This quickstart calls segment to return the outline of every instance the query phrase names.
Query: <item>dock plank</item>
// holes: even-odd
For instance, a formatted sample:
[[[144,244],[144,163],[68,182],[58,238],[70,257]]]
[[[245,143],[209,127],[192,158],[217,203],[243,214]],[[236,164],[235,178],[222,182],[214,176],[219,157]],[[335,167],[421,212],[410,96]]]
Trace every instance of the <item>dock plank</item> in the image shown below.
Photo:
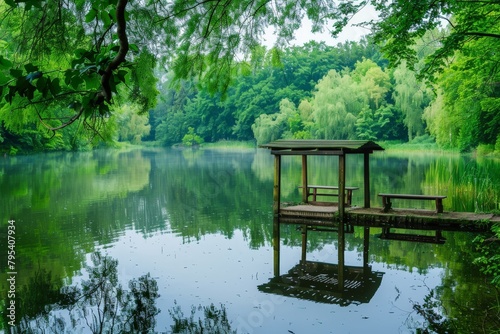
[[[500,217],[493,214],[461,212],[449,212],[437,213],[431,210],[407,209],[395,209],[388,213],[383,212],[383,208],[347,208],[345,213],[347,222],[354,226],[381,227],[399,228],[421,230],[465,231],[476,232],[489,230],[492,223],[500,221]],[[303,204],[280,208],[280,216],[287,219],[294,218],[316,219],[317,223],[310,223],[313,225],[320,225],[324,226],[330,224],[335,227],[338,224],[337,219],[338,206],[322,206]]]

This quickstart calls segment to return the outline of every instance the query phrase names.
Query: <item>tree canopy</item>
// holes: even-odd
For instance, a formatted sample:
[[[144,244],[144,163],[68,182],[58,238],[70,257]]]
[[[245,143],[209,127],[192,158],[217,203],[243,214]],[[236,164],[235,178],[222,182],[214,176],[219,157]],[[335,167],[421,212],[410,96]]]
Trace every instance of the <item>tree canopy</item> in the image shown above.
[[[335,4],[329,1],[274,1],[260,0],[238,1],[206,1],[188,0],[168,1],[156,0],[140,1],[118,0],[61,0],[47,1],[25,0],[8,0],[0,6],[2,30],[7,35],[2,38],[6,51],[0,58],[0,94],[4,103],[8,103],[15,110],[32,108],[44,126],[51,130],[58,130],[83,117],[88,125],[92,127],[99,123],[99,118],[109,116],[114,94],[127,92],[129,98],[138,103],[146,110],[155,103],[156,94],[151,86],[155,61],[164,60],[179,79],[197,75],[212,92],[226,90],[234,73],[245,69],[247,62],[236,62],[236,56],[251,55],[269,26],[275,29],[278,44],[290,40],[305,14],[313,23],[313,30],[320,30],[328,20],[338,20],[339,12],[343,16],[356,10],[358,6],[348,3]],[[61,115],[45,115],[40,107],[55,104],[67,110]]]
[[[328,133],[348,137],[376,138],[378,133],[401,112],[408,140],[427,132],[436,137],[437,142],[466,150],[482,143],[495,144],[499,126],[496,97],[498,73],[498,1],[443,1],[363,0],[359,1],[179,0],[58,0],[48,1],[26,0],[7,0],[0,5],[0,142],[16,133],[30,134],[21,140],[35,147],[77,147],[85,137],[107,139],[117,135],[117,129],[128,116],[111,117],[129,108],[143,115],[149,112],[151,127],[148,135],[146,119],[133,118],[137,133],[119,134],[120,138],[159,137],[165,142],[180,141],[191,126],[194,134],[205,138],[224,138],[249,139],[254,135],[253,122],[263,114],[271,115],[298,107],[281,128],[282,135],[313,136],[327,135],[328,131],[312,124],[326,118],[325,124],[338,124],[334,110],[344,110],[349,134]],[[372,38],[396,71],[387,72],[380,56],[367,57],[380,66],[360,63],[355,72],[342,72],[346,67],[351,71],[360,60],[355,54],[334,54],[343,49],[311,44],[300,48],[286,47],[306,17],[311,21],[313,31],[328,29],[334,37],[346,26],[353,15],[368,5],[379,13],[378,19],[360,24],[371,28]],[[335,106],[321,95],[328,86],[328,80],[356,89],[358,102],[348,101],[340,97]],[[168,115],[151,112],[158,101],[158,81],[175,82],[179,93],[173,93]],[[449,75],[458,71],[474,73],[468,96],[451,97],[458,87]],[[420,80],[423,76],[432,79],[443,98],[433,100]],[[448,133],[435,119],[452,116],[459,119]],[[464,111],[478,97],[482,102],[474,105],[471,123],[464,116]],[[263,39],[274,33],[275,47],[269,50],[261,45]],[[263,116],[260,125],[283,119]],[[196,92],[184,89],[194,85],[200,89]],[[329,80],[324,77],[331,69],[335,71]],[[443,102],[443,108],[437,110],[437,101]],[[158,65],[170,72],[166,76]]]

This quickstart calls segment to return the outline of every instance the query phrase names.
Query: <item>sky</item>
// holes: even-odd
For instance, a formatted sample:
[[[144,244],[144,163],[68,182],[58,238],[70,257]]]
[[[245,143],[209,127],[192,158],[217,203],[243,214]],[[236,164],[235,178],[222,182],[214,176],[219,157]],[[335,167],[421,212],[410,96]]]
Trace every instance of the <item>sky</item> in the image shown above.
[[[367,28],[355,27],[352,25],[359,23],[372,20],[377,18],[377,14],[374,8],[370,6],[366,6],[355,15],[336,39],[332,39],[330,32],[326,29],[321,33],[311,33],[311,22],[306,18],[304,19],[302,27],[296,31],[295,38],[291,44],[293,45],[300,46],[312,40],[319,42],[324,42],[328,45],[335,46],[339,43],[342,43],[346,41],[358,41],[365,35],[369,34],[370,32]],[[269,37],[264,44],[272,46],[274,39]],[[273,35],[271,34],[267,36]]]

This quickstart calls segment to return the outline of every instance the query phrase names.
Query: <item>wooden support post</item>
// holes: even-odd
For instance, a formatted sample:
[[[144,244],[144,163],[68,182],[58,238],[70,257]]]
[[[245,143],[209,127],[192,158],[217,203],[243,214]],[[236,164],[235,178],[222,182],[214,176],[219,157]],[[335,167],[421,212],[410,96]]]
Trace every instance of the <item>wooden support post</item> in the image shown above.
[[[370,208],[370,174],[369,157],[369,153],[364,153],[364,207],[366,208]]]
[[[345,212],[345,155],[340,154],[339,157],[339,202],[338,206],[339,210],[338,233],[338,288],[339,292],[343,292],[344,288],[344,270],[345,252],[344,254],[345,246],[345,232],[344,228],[345,218],[344,220]]]
[[[302,249],[301,260],[304,264],[306,262],[307,244],[307,227],[306,225],[302,225],[301,227],[302,241]]]
[[[302,201],[305,203],[309,202],[308,201],[308,189],[307,187],[308,183],[308,179],[307,174],[308,176],[307,165],[307,155],[302,155]]]
[[[273,242],[274,264],[274,275],[277,277],[280,273],[280,220],[279,216],[280,210],[280,202],[281,180],[281,155],[275,155],[274,166],[274,177],[273,200]]]
[[[363,265],[365,273],[365,275],[368,271],[369,265],[369,244],[370,228],[365,226],[364,229],[364,236],[363,255]]]
[[[344,223],[345,203],[345,155],[340,154],[342,155],[339,155],[339,163],[338,178],[339,176],[338,184],[339,182],[338,191],[338,197],[339,199],[338,206],[340,223]]]
[[[275,155],[274,164],[274,178],[273,199],[273,212],[275,216],[279,215],[280,207],[280,203],[281,181],[281,156],[279,155]]]
[[[273,219],[273,256],[274,276],[279,278],[280,274],[280,226],[279,217],[275,216]]]

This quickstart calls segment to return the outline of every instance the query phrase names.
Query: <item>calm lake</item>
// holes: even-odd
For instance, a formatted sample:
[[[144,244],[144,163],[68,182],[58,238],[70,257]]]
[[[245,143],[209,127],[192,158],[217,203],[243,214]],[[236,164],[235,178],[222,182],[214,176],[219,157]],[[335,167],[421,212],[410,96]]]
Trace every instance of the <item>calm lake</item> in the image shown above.
[[[15,271],[16,322],[26,314],[33,318],[50,315],[52,320],[27,322],[35,328],[46,328],[46,332],[90,333],[90,313],[47,308],[56,300],[32,292],[64,286],[79,286],[90,277],[86,266],[92,266],[91,255],[97,251],[117,261],[117,278],[125,290],[129,289],[128,282],[147,274],[156,281],[159,295],[155,302],[160,312],[156,317],[155,333],[170,333],[176,319],[205,319],[209,305],[229,324],[215,324],[207,320],[206,326],[221,326],[242,333],[413,333],[429,325],[421,310],[435,313],[435,319],[453,319],[467,333],[479,333],[486,318],[485,311],[496,305],[496,293],[472,262],[474,233],[442,233],[447,240],[444,245],[427,244],[379,239],[380,229],[371,229],[369,261],[376,282],[359,295],[331,300],[315,299],[314,295],[326,293],[320,290],[294,296],[267,292],[264,288],[273,277],[272,216],[273,156],[265,149],[227,150],[207,150],[137,149],[129,151],[106,150],[78,153],[62,153],[0,158],[0,213],[1,291],[4,302],[10,290],[7,273]],[[500,161],[447,154],[398,153],[376,152],[371,157],[371,207],[380,207],[379,192],[446,195],[444,210],[475,212],[500,208]],[[314,232],[308,236],[307,261],[337,264],[337,234],[329,232]],[[281,230],[280,272],[285,275],[301,261],[301,233],[291,224]],[[301,157],[283,158],[282,200],[300,202]],[[336,185],[338,178],[336,171],[337,159],[314,156],[309,165],[309,182],[313,184]],[[346,186],[360,186],[353,196],[353,205],[363,206],[362,157],[347,156]],[[346,237],[345,265],[363,266],[363,230],[357,229]],[[394,201],[393,207],[434,209],[434,202]],[[15,258],[11,258],[13,267],[7,267],[8,246],[15,246]],[[9,225],[15,225],[15,244],[8,243]],[[45,286],[35,279],[44,276]],[[4,330],[9,327],[8,319],[3,322]],[[1,311],[7,313],[5,301]]]

